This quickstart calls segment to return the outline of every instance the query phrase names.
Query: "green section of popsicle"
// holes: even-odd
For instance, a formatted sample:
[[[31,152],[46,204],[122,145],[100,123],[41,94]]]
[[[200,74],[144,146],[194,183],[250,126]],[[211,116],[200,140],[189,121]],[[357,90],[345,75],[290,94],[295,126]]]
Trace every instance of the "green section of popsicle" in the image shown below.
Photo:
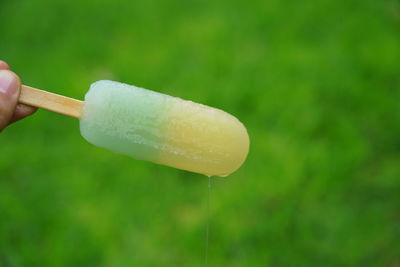
[[[81,134],[86,140],[95,145],[109,149],[117,153],[125,154],[138,159],[149,160],[154,161],[159,155],[165,134],[165,120],[163,120],[163,110],[165,110],[166,101],[162,94],[145,89],[116,82],[110,81],[99,81],[92,84],[88,92],[85,97],[85,104],[82,117],[80,123]]]

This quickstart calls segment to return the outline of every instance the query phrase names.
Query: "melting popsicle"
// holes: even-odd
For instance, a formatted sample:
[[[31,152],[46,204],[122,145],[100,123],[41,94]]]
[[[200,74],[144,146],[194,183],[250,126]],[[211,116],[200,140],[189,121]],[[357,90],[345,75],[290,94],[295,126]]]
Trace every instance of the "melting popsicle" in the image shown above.
[[[112,81],[103,80],[93,83],[85,97],[84,102],[25,86],[21,88],[20,102],[26,104],[47,109],[80,119],[80,130],[82,135],[88,142],[115,152],[131,156],[136,159],[144,160],[210,176],[227,176],[239,168],[246,159],[249,148],[249,139],[246,129],[240,121],[233,116],[221,110],[134,86]]]

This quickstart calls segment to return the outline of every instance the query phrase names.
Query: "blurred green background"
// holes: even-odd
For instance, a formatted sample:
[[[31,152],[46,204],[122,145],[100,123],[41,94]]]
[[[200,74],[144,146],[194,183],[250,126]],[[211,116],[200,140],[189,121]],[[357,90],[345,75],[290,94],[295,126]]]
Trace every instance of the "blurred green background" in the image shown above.
[[[200,1],[158,0],[138,1],[0,0],[0,59],[7,61],[27,85],[82,99],[90,84],[98,79],[110,79],[136,85],[220,108],[237,116],[248,128],[252,143],[248,160],[239,171],[227,178],[212,178],[210,206],[209,266],[400,266],[400,2],[396,0],[304,0],[273,0],[257,1],[235,0]],[[128,158],[90,145],[79,135],[78,120],[41,110],[36,115],[9,127],[0,136],[0,266],[204,266],[205,256],[205,232],[207,221],[207,177]]]

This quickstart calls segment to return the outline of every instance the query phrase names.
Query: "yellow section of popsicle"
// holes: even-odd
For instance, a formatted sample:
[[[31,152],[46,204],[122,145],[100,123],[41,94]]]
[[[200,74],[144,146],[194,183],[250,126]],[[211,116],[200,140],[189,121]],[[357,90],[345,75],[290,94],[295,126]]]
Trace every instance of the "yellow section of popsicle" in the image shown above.
[[[160,163],[181,169],[193,171],[207,175],[226,176],[237,170],[242,164],[246,158],[249,150],[249,137],[246,129],[242,123],[233,116],[221,110],[177,98],[171,98],[168,107],[166,115],[169,121],[167,129],[165,143],[170,148],[163,151],[160,157]]]

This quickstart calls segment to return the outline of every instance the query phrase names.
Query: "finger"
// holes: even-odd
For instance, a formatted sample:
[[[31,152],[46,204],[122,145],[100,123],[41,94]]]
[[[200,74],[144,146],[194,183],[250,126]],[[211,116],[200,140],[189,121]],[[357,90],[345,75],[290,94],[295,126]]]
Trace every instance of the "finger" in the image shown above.
[[[37,111],[37,108],[32,107],[24,104],[19,104],[21,103],[17,104],[15,111],[10,121],[10,123],[13,123],[26,117],[31,115]]]
[[[1,60],[0,61],[0,70],[3,69],[9,70],[10,69],[9,65],[5,62]]]
[[[17,103],[19,94],[20,84],[20,80],[18,76],[14,73],[8,70],[0,70],[0,131],[4,129],[4,127],[8,125],[14,113]]]
[[[10,122],[11,123],[15,122],[32,114],[38,110],[35,108],[27,105],[21,104],[17,104],[16,108]],[[4,61],[0,60],[0,70],[9,70],[10,68],[8,64]]]

